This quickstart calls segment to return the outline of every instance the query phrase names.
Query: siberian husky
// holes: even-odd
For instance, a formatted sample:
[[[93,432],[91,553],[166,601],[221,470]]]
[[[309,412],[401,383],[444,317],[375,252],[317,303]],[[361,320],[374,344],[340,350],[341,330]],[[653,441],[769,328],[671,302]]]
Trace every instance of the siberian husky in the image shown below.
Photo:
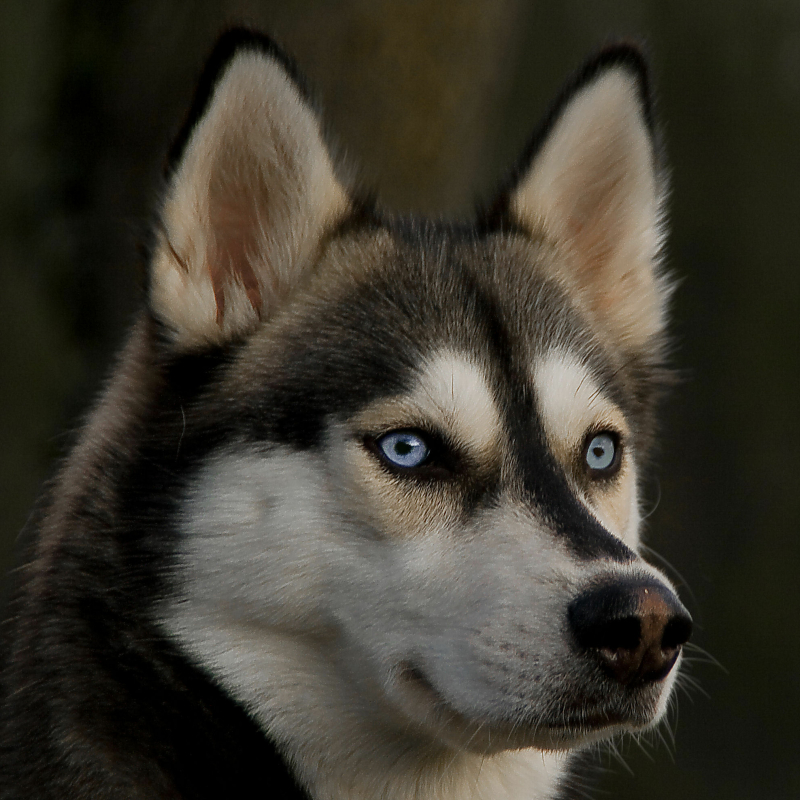
[[[639,483],[654,433],[654,404],[664,383],[665,309],[671,287],[659,264],[666,183],[644,60],[636,48],[622,44],[603,49],[568,83],[495,199],[470,226],[388,215],[344,185],[298,71],[270,39],[239,29],[223,36],[206,68],[184,132],[171,150],[168,181],[150,255],[146,303],[104,393],[52,487],[11,606],[5,663],[0,794],[3,798],[311,798],[315,800],[513,800],[565,796],[571,755],[600,740],[657,725],[668,705],[691,620],[666,578],[639,556]]]

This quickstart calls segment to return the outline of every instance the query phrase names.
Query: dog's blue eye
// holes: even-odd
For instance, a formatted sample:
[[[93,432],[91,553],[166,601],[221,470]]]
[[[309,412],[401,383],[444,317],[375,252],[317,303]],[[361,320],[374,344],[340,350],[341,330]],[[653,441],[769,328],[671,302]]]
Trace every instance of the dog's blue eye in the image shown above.
[[[589,441],[585,457],[586,463],[590,470],[595,471],[606,471],[615,465],[617,448],[614,437],[609,433],[603,432],[596,435]]]
[[[387,434],[378,439],[376,443],[381,453],[390,464],[404,468],[414,468],[423,465],[430,455],[430,448],[423,438],[411,431],[395,431]]]

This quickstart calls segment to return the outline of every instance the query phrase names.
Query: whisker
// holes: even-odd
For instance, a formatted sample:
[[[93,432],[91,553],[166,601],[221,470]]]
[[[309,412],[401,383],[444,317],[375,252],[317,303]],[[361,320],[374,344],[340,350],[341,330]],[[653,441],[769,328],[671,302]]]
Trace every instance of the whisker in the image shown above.
[[[686,579],[672,563],[657,551],[650,547],[644,544],[640,544],[639,549],[651,559],[656,561],[669,573],[676,579],[676,583],[687,593],[690,598],[693,605],[698,606],[699,604],[695,595]]]
[[[693,656],[688,658],[684,655],[684,661],[689,661],[689,663],[709,663],[717,667],[727,675],[730,674],[728,669],[712,655],[706,650],[700,646],[691,642],[687,642],[682,646],[693,653],[697,653],[699,657]]]
[[[647,748],[643,739],[643,734],[632,734],[631,738],[648,761],[655,764],[655,760],[651,751]]]
[[[641,518],[643,522],[650,518],[655,512],[659,506],[662,498],[661,484],[659,480],[655,478],[655,483],[657,491],[657,495],[653,505],[651,509],[646,513]]]
[[[676,687],[682,691],[691,702],[695,702],[691,692],[697,692],[707,699],[711,699],[710,695],[707,692],[696,679],[684,673],[685,674],[679,674],[676,683]]]
[[[611,738],[607,743],[608,754],[613,757],[623,768],[627,772],[632,776],[636,775],[633,770],[625,760],[620,751],[618,745],[617,740]]]

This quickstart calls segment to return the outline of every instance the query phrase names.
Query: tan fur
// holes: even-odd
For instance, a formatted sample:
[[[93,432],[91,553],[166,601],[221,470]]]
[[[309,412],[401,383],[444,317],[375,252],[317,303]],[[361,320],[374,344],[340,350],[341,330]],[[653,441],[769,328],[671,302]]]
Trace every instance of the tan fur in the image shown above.
[[[379,434],[390,430],[409,429],[437,430],[459,447],[476,472],[487,471],[500,462],[503,433],[491,391],[480,367],[466,356],[444,351],[422,367],[416,387],[410,394],[380,401],[365,409],[351,424],[352,429]],[[358,476],[352,486],[354,502],[363,508],[376,509],[375,525],[380,529],[393,531],[398,536],[423,535],[428,532],[433,519],[444,528],[456,526],[460,518],[461,499],[452,487],[439,483],[410,483],[392,475],[379,465],[374,455],[366,450],[358,439],[351,438],[346,454],[349,474]]]
[[[574,96],[511,197],[511,209],[531,232],[544,231],[564,245],[566,256],[553,263],[553,276],[565,284],[576,299],[609,334],[625,348],[638,348],[663,329],[667,287],[655,268],[661,237],[660,215],[663,191],[654,172],[655,156],[638,97],[635,77],[622,66],[603,73]]]
[[[490,456],[496,446],[500,433],[500,419],[489,385],[481,367],[467,356],[444,351],[424,366],[417,388],[411,396],[411,401],[429,419],[443,427],[460,446],[471,448],[485,457]]]
[[[264,54],[246,50],[235,57],[218,83],[209,108],[192,135],[163,207],[163,223],[152,267],[151,307],[174,332],[176,344],[183,349],[222,341],[250,332],[261,319],[268,318],[312,261],[324,231],[349,206],[345,192],[337,180],[314,115],[289,77]]]
[[[406,428],[434,429],[445,435],[458,446],[477,472],[486,471],[499,464],[502,430],[492,394],[480,367],[464,355],[444,351],[422,367],[416,387],[409,395],[382,400],[365,409],[350,424],[351,430],[378,433]],[[379,465],[374,455],[366,450],[359,438],[349,435],[345,458],[345,474],[352,476],[345,497],[363,513],[372,511],[372,522],[378,530],[392,531],[396,537],[421,536],[429,533],[433,521],[444,530],[456,528],[460,519],[461,500],[454,488],[440,483],[410,483],[392,475]]]
[[[287,451],[267,460],[255,453],[230,452],[207,465],[191,493],[186,526],[190,534],[183,564],[189,580],[185,597],[164,607],[164,627],[241,701],[292,758],[301,778],[317,800],[510,800],[539,795],[556,782],[564,767],[564,754],[527,749],[492,751],[474,725],[467,726],[464,740],[474,746],[454,748],[445,739],[465,726],[463,720],[433,717],[428,699],[416,713],[420,720],[431,718],[427,728],[412,720],[412,698],[404,693],[392,708],[385,695],[392,687],[376,685],[375,675],[364,674],[353,691],[350,656],[330,630],[327,615],[342,604],[341,591],[354,595],[358,585],[346,573],[353,568],[388,600],[393,590],[378,573],[373,575],[363,557],[381,545],[371,544],[360,554],[353,532],[342,526],[340,505],[347,480],[339,463],[327,464]],[[435,573],[445,570],[451,556],[445,535],[429,529],[427,536],[407,544],[420,555],[414,560],[420,570]],[[343,442],[330,445],[334,457]],[[439,575],[450,583],[458,576]],[[224,564],[219,561],[224,541]],[[363,635],[381,637],[384,631]]]
[[[235,442],[217,452],[191,480],[184,501],[181,597],[164,602],[163,630],[249,710],[280,747],[317,800],[508,798],[546,796],[562,771],[562,758],[541,752],[574,746],[655,721],[663,712],[672,678],[637,701],[638,718],[617,726],[527,728],[510,723],[518,703],[546,719],[549,685],[554,699],[570,677],[574,655],[564,633],[564,610],[588,580],[651,570],[641,563],[580,562],[563,546],[545,510],[534,507],[514,479],[514,458],[485,364],[446,345],[421,362],[409,391],[376,400],[348,418],[327,419],[323,446],[304,453],[277,445],[266,452]],[[316,122],[283,72],[252,52],[234,59],[191,141],[165,206],[165,235],[155,264],[153,309],[175,332],[178,348],[226,340],[259,327],[229,378],[228,390],[246,398],[255,374],[267,377],[293,333],[306,337],[316,308],[346,299],[363,280],[403,258],[403,241],[384,232],[325,238],[349,207],[324,150]],[[639,349],[662,330],[665,292],[656,272],[660,192],[653,170],[653,154],[632,78],[621,66],[606,72],[575,95],[511,198],[511,210],[532,235],[522,246],[504,237],[493,257],[553,278],[612,349]],[[626,451],[619,475],[601,485],[584,479],[580,462],[585,435],[595,426],[629,436],[628,423],[575,354],[536,352],[530,378],[553,454],[563,467],[575,496],[611,533],[634,547],[638,542],[635,453]],[[386,432],[408,428],[436,432],[452,442],[465,465],[466,479],[417,480],[395,474],[367,445]],[[501,487],[491,503],[466,511],[468,484],[495,474]]]

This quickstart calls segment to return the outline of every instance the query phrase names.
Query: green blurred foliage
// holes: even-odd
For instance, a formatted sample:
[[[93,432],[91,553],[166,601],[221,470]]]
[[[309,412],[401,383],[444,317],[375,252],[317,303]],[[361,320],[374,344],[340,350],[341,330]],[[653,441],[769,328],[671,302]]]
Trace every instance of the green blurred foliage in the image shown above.
[[[781,800],[800,797],[798,660],[800,470],[797,452],[800,213],[800,5],[793,0],[688,2],[569,0],[553,3],[518,0],[215,2],[63,0],[5,0],[0,7],[0,291],[0,376],[0,568],[10,566],[16,538],[55,459],[64,453],[75,425],[96,391],[138,303],[143,259],[137,251],[160,191],[162,156],[183,115],[204,56],[223,26],[243,21],[269,31],[292,52],[318,93],[339,150],[359,169],[358,175],[391,208],[462,217],[490,188],[517,153],[565,76],[597,45],[616,35],[644,39],[651,50],[672,174],[670,265],[681,282],[674,304],[677,366],[685,377],[665,411],[659,479],[649,485],[648,543],[667,559],[697,622],[696,642],[722,664],[724,670],[698,657],[674,715],[675,743],[620,743],[627,771],[609,751],[598,797]]]

